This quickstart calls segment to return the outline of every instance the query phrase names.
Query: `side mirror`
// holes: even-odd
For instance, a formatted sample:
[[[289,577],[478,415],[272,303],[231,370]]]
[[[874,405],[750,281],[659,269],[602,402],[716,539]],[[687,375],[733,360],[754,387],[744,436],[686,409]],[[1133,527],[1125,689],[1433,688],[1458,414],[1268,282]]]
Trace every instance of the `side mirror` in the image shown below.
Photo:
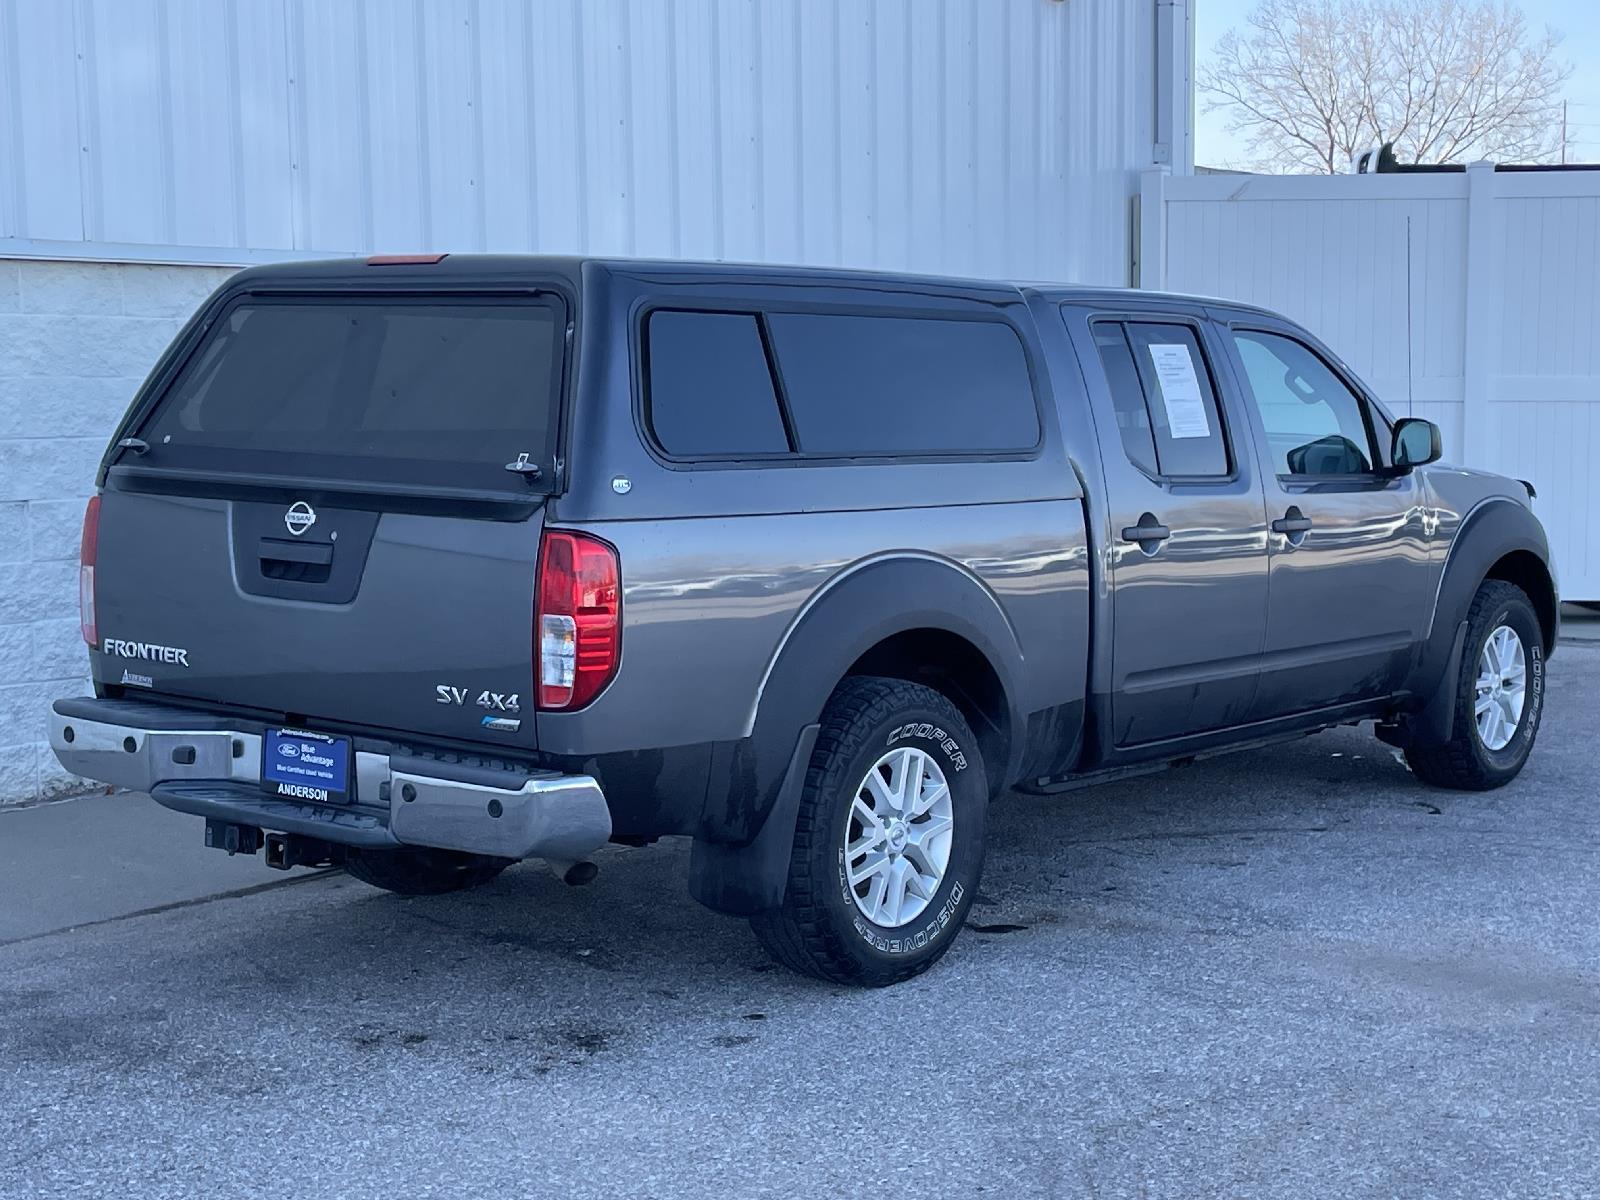
[[[1437,461],[1442,457],[1442,440],[1439,427],[1431,421],[1419,418],[1405,418],[1398,420],[1393,430],[1391,462],[1397,471],[1405,471]]]

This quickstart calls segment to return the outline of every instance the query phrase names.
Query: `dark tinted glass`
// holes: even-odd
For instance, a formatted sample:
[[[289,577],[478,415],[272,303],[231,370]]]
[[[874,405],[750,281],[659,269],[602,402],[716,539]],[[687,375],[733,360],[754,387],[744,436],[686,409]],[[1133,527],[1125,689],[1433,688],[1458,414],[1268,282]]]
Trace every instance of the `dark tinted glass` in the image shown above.
[[[393,483],[507,488],[526,492],[528,482],[503,468],[524,453],[548,482],[558,410],[563,315],[544,302],[459,302],[354,299],[335,302],[245,301],[228,310],[170,388],[140,434],[152,447],[140,465],[201,468]]]
[[[1128,324],[1128,336],[1144,386],[1161,473],[1171,476],[1225,476],[1230,470],[1225,434],[1207,366],[1194,330],[1182,324]]]
[[[1152,475],[1159,473],[1150,418],[1139,373],[1124,331],[1120,324],[1097,323],[1093,326],[1096,343],[1110,388],[1123,447],[1129,460]]]
[[[750,314],[662,311],[650,315],[647,333],[649,372],[648,404],[652,429],[662,448],[673,455],[694,456],[781,453],[789,449],[756,317]]]
[[[876,455],[1017,451],[1032,448],[1039,440],[1038,416],[1021,342],[1009,326],[995,322],[889,317],[773,313],[768,319],[800,449],[809,454]]]

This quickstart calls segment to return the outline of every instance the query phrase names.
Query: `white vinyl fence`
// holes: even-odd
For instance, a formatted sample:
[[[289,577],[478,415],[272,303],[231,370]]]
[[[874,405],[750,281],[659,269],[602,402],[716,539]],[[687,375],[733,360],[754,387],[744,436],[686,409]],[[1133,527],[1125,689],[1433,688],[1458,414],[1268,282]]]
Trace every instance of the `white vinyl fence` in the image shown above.
[[[1499,171],[1489,164],[1475,164],[1462,173],[1343,176],[1172,176],[1152,170],[1143,179],[1136,255],[1140,286],[1250,301],[1282,312],[1307,326],[1355,368],[1397,414],[1425,416],[1442,426],[1447,459],[1533,481],[1538,491],[1537,509],[1548,530],[1565,598],[1600,600],[1600,482],[1594,465],[1600,461],[1600,171]]]

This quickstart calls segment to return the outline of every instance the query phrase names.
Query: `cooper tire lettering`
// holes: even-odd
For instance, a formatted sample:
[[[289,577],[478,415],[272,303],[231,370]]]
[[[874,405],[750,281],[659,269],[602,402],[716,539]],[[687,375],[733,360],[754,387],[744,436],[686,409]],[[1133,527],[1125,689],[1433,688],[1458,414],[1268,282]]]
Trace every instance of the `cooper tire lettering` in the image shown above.
[[[889,733],[884,745],[892,746],[898,742],[910,738],[917,738],[937,742],[954,769],[958,771],[965,770],[968,764],[967,758],[954,738],[950,737],[942,727],[928,723],[915,723],[900,726]]]

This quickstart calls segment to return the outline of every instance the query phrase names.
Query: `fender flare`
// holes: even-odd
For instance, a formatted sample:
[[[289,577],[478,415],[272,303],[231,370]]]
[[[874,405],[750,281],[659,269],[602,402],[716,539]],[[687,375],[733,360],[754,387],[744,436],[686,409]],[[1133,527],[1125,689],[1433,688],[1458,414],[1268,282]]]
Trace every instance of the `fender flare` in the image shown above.
[[[996,594],[967,567],[951,560],[926,554],[893,553],[864,560],[839,573],[798,613],[770,661],[750,722],[750,735],[758,742],[775,734],[778,747],[787,751],[798,728],[819,718],[828,698],[853,665],[874,646],[897,634],[926,629],[956,635],[974,646],[994,670],[1005,698],[1011,731],[1023,730],[1024,656],[1017,634]],[[1011,779],[1022,758],[1020,740],[1013,735],[1004,764],[990,764],[1004,780]]]
[[[1449,740],[1454,689],[1467,613],[1479,587],[1495,564],[1507,555],[1523,550],[1535,556],[1550,575],[1548,542],[1541,524],[1530,510],[1510,497],[1494,496],[1479,502],[1466,514],[1451,543],[1438,585],[1429,633],[1407,687],[1420,700],[1421,708],[1408,720],[1407,738],[1433,745]],[[1450,689],[1450,703],[1437,702],[1443,688]],[[1537,606],[1541,597],[1530,597]]]
[[[798,613],[771,659],[748,724],[749,736],[715,756],[701,827],[691,855],[690,889],[695,898],[718,911],[746,915],[775,907],[782,901],[802,785],[821,714],[834,689],[863,655],[888,637],[915,630],[933,629],[963,638],[984,655],[999,680],[1008,712],[1010,737],[998,777],[1010,782],[1021,765],[1026,719],[1021,707],[1024,655],[1016,634],[997,597],[975,574],[957,562],[925,554],[891,553],[861,561],[834,576]]]

